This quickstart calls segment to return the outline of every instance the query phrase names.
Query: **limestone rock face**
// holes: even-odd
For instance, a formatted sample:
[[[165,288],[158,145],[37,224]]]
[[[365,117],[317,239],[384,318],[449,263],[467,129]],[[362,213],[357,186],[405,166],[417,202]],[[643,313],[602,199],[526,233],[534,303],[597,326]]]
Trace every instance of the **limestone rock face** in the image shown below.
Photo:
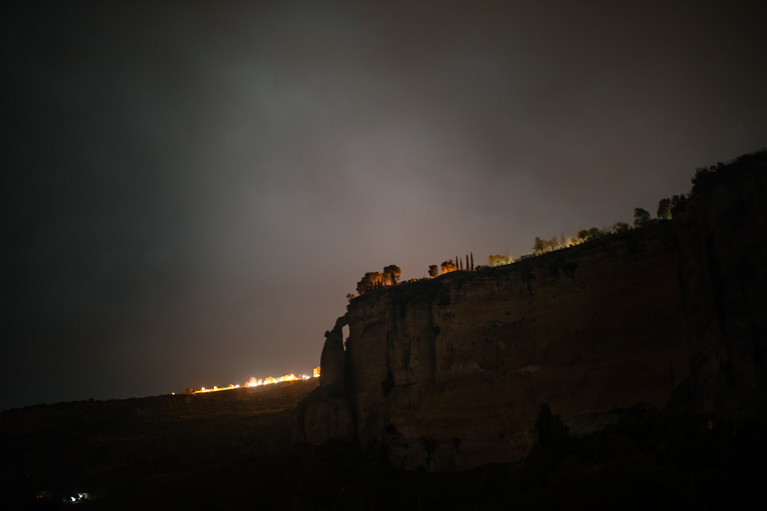
[[[766,405],[767,385],[767,247],[767,151],[753,155],[746,155],[703,181],[695,184],[691,211],[674,224],[681,254],[680,281],[686,301],[685,306],[689,318],[692,366],[695,372],[695,396],[704,401],[706,411],[734,418],[748,417],[755,409]]]
[[[339,389],[343,387],[345,378],[345,355],[342,334],[342,328],[347,324],[347,315],[337,319],[336,323],[333,329],[325,333],[325,341],[322,352],[320,366],[321,366],[320,381],[320,386],[333,387]]]
[[[657,407],[674,407],[714,413],[727,418],[745,417],[767,404],[767,244],[765,240],[767,216],[767,158],[763,156],[733,173],[697,185],[682,216],[509,265],[477,271],[456,271],[428,280],[372,291],[352,300],[342,323],[350,325],[348,347],[344,353],[339,324],[327,336],[323,351],[321,388],[336,389],[324,402],[307,405],[304,432],[313,442],[352,431],[362,446],[381,442],[396,467],[452,472],[494,462],[511,462],[524,459],[534,442],[535,420],[545,403],[573,435],[590,433],[614,420],[614,410],[642,403]]]
[[[350,391],[360,443],[385,442],[393,462],[404,469],[458,470],[493,462],[522,460],[534,443],[534,425],[540,406],[546,402],[574,434],[591,432],[612,419],[611,410],[643,402],[660,407],[666,405],[675,387],[690,375],[686,321],[678,279],[679,258],[675,250],[671,224],[659,225],[484,272],[454,272],[432,280],[360,297],[349,305],[350,342],[349,351]]]
[[[342,329],[348,323],[347,315],[338,318],[333,329],[325,333],[325,341],[321,356],[320,386],[298,407],[295,427],[292,440],[317,445],[333,439],[353,439],[355,429],[351,403],[345,389],[345,377],[346,355],[344,349]]]
[[[328,396],[321,398],[317,396],[309,396],[303,415],[303,430],[304,440],[311,445],[319,445],[333,439],[351,440],[354,435],[354,427],[353,416],[350,401],[343,396]]]

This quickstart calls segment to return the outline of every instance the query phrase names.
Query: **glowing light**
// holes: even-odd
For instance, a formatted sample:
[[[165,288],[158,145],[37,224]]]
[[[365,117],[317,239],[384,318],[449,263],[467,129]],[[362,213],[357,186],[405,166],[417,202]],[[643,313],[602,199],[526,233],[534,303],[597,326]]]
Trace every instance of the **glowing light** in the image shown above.
[[[242,385],[247,388],[251,388],[259,386],[279,383],[288,381],[307,380],[314,378],[318,378],[320,375],[320,366],[318,366],[313,369],[313,375],[311,376],[300,374],[297,376],[293,374],[284,375],[279,377],[267,377],[263,379],[252,377]],[[212,389],[203,387],[200,390],[192,391],[193,394],[216,392],[241,388],[241,385],[237,384],[232,384],[228,386],[220,388],[215,385]]]

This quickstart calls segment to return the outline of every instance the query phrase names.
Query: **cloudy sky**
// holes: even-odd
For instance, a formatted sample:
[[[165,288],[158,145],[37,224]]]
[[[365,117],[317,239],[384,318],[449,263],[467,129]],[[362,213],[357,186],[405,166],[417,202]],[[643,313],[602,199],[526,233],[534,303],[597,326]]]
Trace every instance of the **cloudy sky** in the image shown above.
[[[150,2],[20,2],[3,15],[3,319],[0,408],[75,399],[143,396],[309,370],[318,364],[324,333],[345,310],[346,296],[364,273],[398,263],[405,278],[425,276],[429,265],[471,251],[479,263],[490,254],[529,252],[533,239],[631,220],[634,206],[655,211],[658,199],[689,191],[694,169],[767,146],[767,45],[764,31],[765,1],[681,2],[545,1],[280,2]]]

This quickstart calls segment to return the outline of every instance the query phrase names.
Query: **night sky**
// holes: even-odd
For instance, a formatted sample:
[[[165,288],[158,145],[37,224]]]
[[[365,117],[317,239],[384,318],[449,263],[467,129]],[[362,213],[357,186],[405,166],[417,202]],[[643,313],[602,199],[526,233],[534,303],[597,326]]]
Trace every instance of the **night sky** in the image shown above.
[[[363,274],[397,263],[406,278],[426,277],[428,266],[471,251],[479,264],[490,254],[520,255],[531,250],[533,239],[632,220],[634,206],[656,212],[658,199],[689,191],[694,168],[729,160],[767,145],[767,2],[535,1],[491,2],[256,2],[252,5],[214,2],[161,2],[163,6],[138,7],[132,2],[21,2],[3,12],[2,335],[0,409],[63,400],[144,396],[310,370],[319,363],[324,331],[332,327]]]

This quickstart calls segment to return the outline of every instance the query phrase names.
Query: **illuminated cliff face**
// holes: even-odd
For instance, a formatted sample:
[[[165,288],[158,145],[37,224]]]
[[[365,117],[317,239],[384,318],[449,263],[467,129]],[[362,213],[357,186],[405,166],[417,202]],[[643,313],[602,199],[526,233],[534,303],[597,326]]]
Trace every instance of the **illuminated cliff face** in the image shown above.
[[[686,322],[677,272],[679,265],[670,222],[500,268],[470,273],[460,272],[352,300],[348,314],[350,337],[348,352],[349,392],[361,446],[377,440],[386,443],[393,463],[405,469],[456,470],[493,462],[522,460],[532,445],[535,420],[541,403],[548,403],[574,433],[586,433],[612,420],[611,410],[641,402],[664,407],[676,385],[689,376]]]
[[[453,471],[495,462],[521,461],[533,446],[536,416],[545,402],[573,435],[590,433],[615,420],[615,410],[643,403],[659,408],[670,406],[711,413],[727,418],[747,417],[767,404],[767,295],[762,288],[767,279],[767,153],[757,167],[724,176],[702,175],[683,213],[671,221],[656,223],[515,263],[474,272],[451,272],[437,279],[404,284],[351,300],[347,313],[326,336],[321,365],[330,369],[301,417],[305,440],[316,443],[353,434],[363,447],[381,441],[393,464],[402,468]],[[343,349],[340,328],[349,325],[348,349]]]

